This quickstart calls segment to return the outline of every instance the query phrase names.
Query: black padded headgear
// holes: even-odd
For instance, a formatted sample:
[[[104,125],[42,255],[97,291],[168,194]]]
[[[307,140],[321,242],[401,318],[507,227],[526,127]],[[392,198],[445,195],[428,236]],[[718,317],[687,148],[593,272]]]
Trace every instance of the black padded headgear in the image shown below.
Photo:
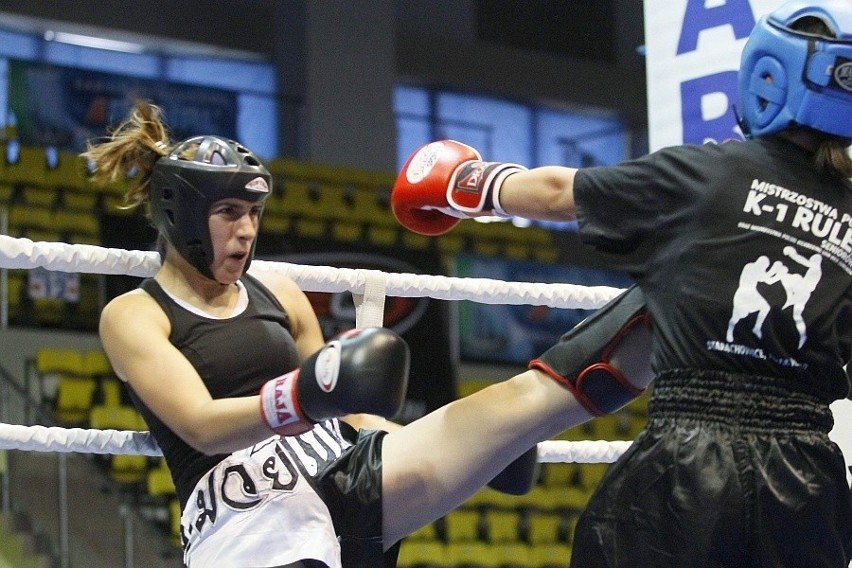
[[[169,154],[157,160],[152,171],[149,188],[150,211],[153,223],[163,237],[193,266],[210,279],[214,278],[210,268],[214,256],[208,223],[210,208],[216,202],[225,198],[238,198],[246,201],[263,203],[271,191],[271,175],[251,151],[235,141],[215,136],[197,136],[180,142]],[[254,242],[244,269],[249,267],[255,248]]]

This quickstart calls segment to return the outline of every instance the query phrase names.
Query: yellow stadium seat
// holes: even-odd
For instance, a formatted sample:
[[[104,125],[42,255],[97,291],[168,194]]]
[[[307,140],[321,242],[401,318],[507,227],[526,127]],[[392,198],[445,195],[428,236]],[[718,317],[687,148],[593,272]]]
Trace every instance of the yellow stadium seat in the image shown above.
[[[526,540],[530,545],[553,544],[569,540],[563,519],[566,517],[558,513],[552,512],[531,511],[526,520]]]
[[[507,243],[504,250],[506,258],[517,260],[528,260],[532,255],[532,251],[528,245],[523,243]]]
[[[543,545],[537,545],[530,548],[530,558],[538,568],[568,568],[570,563],[571,553],[571,549],[570,545],[564,544],[547,544]]]
[[[383,246],[394,246],[399,238],[401,229],[398,227],[390,227],[375,225],[369,225],[367,229],[367,237],[372,244]]]
[[[82,353],[84,373],[89,376],[96,377],[111,375],[113,373],[111,365],[104,351],[99,349],[86,351]]]
[[[8,203],[12,198],[15,194],[15,190],[13,185],[4,182],[0,182],[0,203]]]
[[[281,235],[289,232],[292,226],[292,220],[288,217],[282,216],[277,214],[265,212],[261,224],[261,230],[268,233]]]
[[[373,225],[382,226],[397,226],[397,222],[392,213],[385,203],[383,203],[382,196],[378,189],[372,187],[367,188],[354,188],[348,191],[344,191],[343,198],[348,204],[348,214],[352,219]]]
[[[119,379],[112,377],[105,377],[100,380],[100,394],[101,402],[98,406],[103,407],[107,409],[120,407],[122,403],[122,392],[124,388]]]
[[[81,351],[71,348],[64,348],[46,347],[38,350],[35,357],[35,365],[36,371],[42,375],[52,373],[62,373],[78,375],[86,375],[83,355]]]
[[[102,430],[112,429],[122,431],[134,431],[139,429],[139,414],[133,407],[125,405],[102,405],[94,405],[89,414],[89,424],[91,428]],[[107,472],[112,479],[123,484],[136,484],[144,481],[148,470],[148,458],[143,455],[128,455],[119,454],[109,456]]]
[[[509,509],[523,506],[526,502],[528,496],[517,496],[511,495],[497,491],[488,487],[484,487],[477,492],[464,503],[464,508],[488,508],[488,507]]]
[[[181,527],[180,523],[181,517],[181,512],[179,500],[176,498],[169,501],[170,535],[173,544],[179,547],[182,546],[181,531]]]
[[[59,422],[66,425],[81,425],[87,421],[92,407],[96,386],[96,381],[90,377],[69,375],[61,375],[56,386],[56,397],[54,405],[54,415]]]
[[[417,234],[410,231],[402,231],[402,242],[405,248],[416,250],[425,250],[430,248],[433,243],[432,238],[427,236]]]
[[[26,275],[20,271],[14,271],[10,270],[8,273],[8,294],[9,320],[12,321],[18,316],[22,310],[22,303],[26,289],[25,279]]]
[[[579,511],[585,508],[593,491],[589,487],[575,485],[560,488],[556,488],[552,493],[553,503],[558,509],[567,510]]]
[[[449,555],[448,546],[439,541],[419,540],[411,540],[407,539],[402,542],[398,558],[398,568],[449,568],[454,565]]]
[[[480,535],[480,516],[478,511],[471,509],[461,508],[450,512],[444,518],[446,538],[449,542],[458,541],[473,541],[478,539]]]
[[[110,457],[109,464],[108,475],[115,481],[122,484],[136,484],[145,480],[148,468],[148,461],[146,456],[117,454]]]
[[[486,509],[483,514],[483,521],[487,540],[492,543],[512,542],[516,542],[520,540],[521,515],[518,510]]]
[[[530,508],[542,511],[581,510],[585,507],[591,494],[590,490],[582,486],[573,485],[562,487],[548,487],[541,485],[534,487],[524,498],[527,504]]]
[[[146,477],[146,485],[148,495],[159,498],[175,496],[176,491],[171,474],[163,457],[158,462],[157,466],[148,470]]]
[[[409,535],[407,538],[411,540],[424,540],[427,541],[439,539],[437,527],[435,523],[430,523],[418,529]]]
[[[81,211],[87,211],[91,214],[93,214],[97,203],[98,197],[94,192],[86,191],[74,191],[66,189],[62,194],[64,205],[71,209]]]
[[[328,223],[326,220],[313,218],[297,218],[294,224],[297,235],[305,237],[320,238],[327,237],[328,227]]]
[[[575,441],[591,440],[596,439],[596,436],[594,426],[594,420],[591,420],[562,432],[556,439],[560,440]]]
[[[579,482],[579,477],[580,465],[575,463],[546,463],[541,465],[541,483],[548,487],[565,487]]]
[[[16,162],[12,164],[6,163],[3,169],[3,177],[6,182],[13,183],[39,185],[45,185],[47,168],[45,152],[43,148],[37,147],[21,146],[19,152],[18,158]]]
[[[491,545],[491,553],[496,566],[507,568],[535,568],[536,565],[532,558],[531,549],[526,543],[517,542],[504,542]]]
[[[53,226],[55,230],[71,234],[76,234],[92,236],[98,236],[100,233],[100,225],[94,211],[85,211],[60,209],[53,212]]]
[[[20,204],[13,204],[8,209],[8,221],[10,231],[16,231],[20,232],[30,229],[49,231],[55,232],[55,227],[53,213],[50,208],[41,206]]]
[[[499,242],[495,241],[480,240],[474,239],[472,242],[472,248],[474,253],[484,256],[499,256],[501,246]]]
[[[270,204],[273,212],[289,216],[315,216],[316,213],[313,208],[313,203],[309,195],[310,187],[308,182],[304,180],[290,177],[283,177],[281,185],[281,197],[274,195]]]
[[[92,407],[89,418],[89,423],[92,428],[104,430],[108,429],[132,431],[137,429],[139,425],[138,414],[134,407],[128,405],[100,404]]]
[[[331,221],[331,225],[332,235],[336,240],[354,242],[362,240],[363,232],[363,228],[361,224],[357,222],[346,221],[338,219]]]
[[[593,463],[589,464],[582,464],[581,471],[581,482],[587,489],[591,490],[597,487],[601,480],[605,475],[609,468],[610,464],[604,463]]]
[[[33,185],[24,186],[21,194],[23,198],[24,202],[27,206],[51,208],[57,203],[58,192],[52,187]]]
[[[647,424],[647,417],[631,412],[628,414],[629,418],[629,423],[627,427],[627,431],[624,440],[634,440],[641,432]]]
[[[569,514],[563,519],[564,523],[564,528],[566,536],[569,542],[573,542],[574,534],[579,518],[579,513],[574,514]]]
[[[551,246],[539,246],[533,248],[533,255],[535,261],[547,264],[552,264],[558,260],[558,250]]]
[[[447,543],[447,554],[451,561],[453,566],[461,566],[475,568],[498,568],[501,564],[492,546],[480,541],[461,541]]]
[[[464,249],[466,243],[465,238],[461,235],[456,235],[452,233],[448,233],[435,239],[439,250],[446,254],[450,254],[458,252]]]
[[[33,300],[34,313],[36,320],[40,325],[47,326],[58,326],[65,322],[68,316],[69,308],[68,302],[61,298],[51,298],[38,298]]]

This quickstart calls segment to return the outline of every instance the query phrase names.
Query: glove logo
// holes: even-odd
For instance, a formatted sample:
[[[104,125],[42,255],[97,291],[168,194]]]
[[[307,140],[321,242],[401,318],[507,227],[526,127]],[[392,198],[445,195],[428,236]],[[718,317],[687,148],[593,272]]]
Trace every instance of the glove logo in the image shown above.
[[[443,142],[433,142],[425,146],[418,150],[409,163],[405,173],[407,181],[412,184],[420,183],[431,171],[437,162],[444,148]]]
[[[482,190],[483,185],[482,182],[485,176],[486,168],[492,164],[481,162],[472,162],[463,165],[459,172],[455,186],[457,190],[472,193],[479,194]]]
[[[330,392],[335,389],[338,379],[341,357],[340,351],[341,347],[340,341],[335,340],[328,343],[328,344],[318,356],[315,362],[315,375],[318,386],[325,392]]]
[[[834,67],[834,79],[841,88],[852,93],[852,62],[848,61]]]

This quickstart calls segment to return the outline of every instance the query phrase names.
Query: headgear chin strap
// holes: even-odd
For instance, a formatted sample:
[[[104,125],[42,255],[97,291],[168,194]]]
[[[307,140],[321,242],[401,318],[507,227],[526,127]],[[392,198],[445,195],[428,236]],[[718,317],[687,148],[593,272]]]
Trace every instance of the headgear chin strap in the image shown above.
[[[207,277],[214,279],[210,267],[214,257],[208,222],[210,209],[215,202],[225,198],[236,198],[252,202],[264,202],[271,192],[272,180],[269,172],[252,152],[235,141],[215,136],[198,136],[180,142],[168,155],[157,160],[152,171],[149,188],[150,211],[154,225],[169,243],[194,267]],[[255,248],[254,242],[244,269],[249,267]]]
[[[768,135],[795,125],[804,126],[841,137],[852,138],[852,0],[792,0],[758,21],[743,50],[738,81],[738,89],[746,136],[753,137]],[[795,23],[809,16],[823,21],[836,37],[824,37],[792,29]]]

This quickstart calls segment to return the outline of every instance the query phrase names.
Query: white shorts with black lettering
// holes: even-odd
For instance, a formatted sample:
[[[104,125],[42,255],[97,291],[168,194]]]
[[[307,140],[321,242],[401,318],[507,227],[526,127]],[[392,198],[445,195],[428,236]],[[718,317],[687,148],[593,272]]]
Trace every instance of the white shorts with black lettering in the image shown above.
[[[337,421],[329,421],[317,425],[312,431],[297,437],[273,437],[250,448],[233,453],[199,480],[182,514],[181,527],[184,540],[184,562],[188,568],[228,567],[255,568],[283,565],[306,559],[319,560],[331,568],[341,568],[340,546],[328,508],[314,489],[311,479],[328,464],[336,460],[350,444],[341,436]]]

